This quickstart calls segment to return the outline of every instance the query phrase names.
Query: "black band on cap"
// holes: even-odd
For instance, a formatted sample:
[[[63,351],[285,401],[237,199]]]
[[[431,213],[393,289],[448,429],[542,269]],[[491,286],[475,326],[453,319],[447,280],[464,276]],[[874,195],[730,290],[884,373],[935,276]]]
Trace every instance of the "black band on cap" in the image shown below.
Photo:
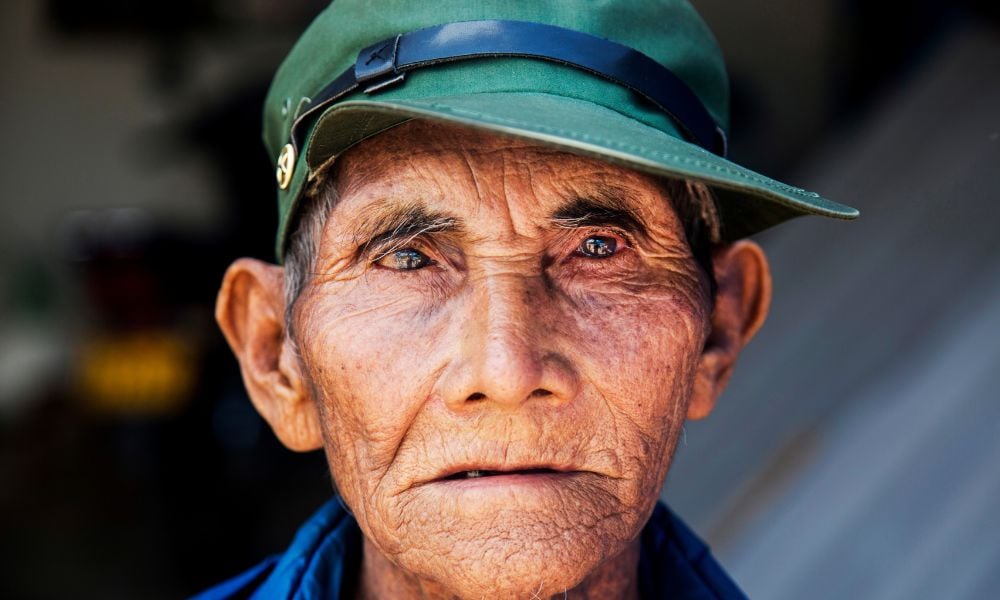
[[[444,24],[398,35],[368,47],[360,52],[355,65],[344,72],[313,98],[307,110],[295,119],[290,132],[291,142],[298,152],[301,145],[300,138],[322,111],[346,95],[363,86],[366,93],[375,93],[381,89],[403,82],[407,72],[440,64],[472,59],[511,57],[545,60],[580,69],[623,86],[644,97],[670,116],[688,140],[715,154],[726,156],[726,136],[691,89],[674,73],[645,54],[621,44],[584,33],[555,26],[521,21],[485,20]]]

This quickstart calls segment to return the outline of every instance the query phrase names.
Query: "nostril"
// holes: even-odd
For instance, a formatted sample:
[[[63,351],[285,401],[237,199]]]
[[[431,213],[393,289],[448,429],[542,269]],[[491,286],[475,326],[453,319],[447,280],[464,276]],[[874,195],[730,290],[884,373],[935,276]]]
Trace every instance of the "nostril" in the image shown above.
[[[544,389],[538,388],[533,391],[530,395],[530,397],[543,397],[553,395],[550,391]]]
[[[476,401],[481,400],[485,398],[485,394],[477,392],[472,394],[471,394],[467,397],[467,401]]]

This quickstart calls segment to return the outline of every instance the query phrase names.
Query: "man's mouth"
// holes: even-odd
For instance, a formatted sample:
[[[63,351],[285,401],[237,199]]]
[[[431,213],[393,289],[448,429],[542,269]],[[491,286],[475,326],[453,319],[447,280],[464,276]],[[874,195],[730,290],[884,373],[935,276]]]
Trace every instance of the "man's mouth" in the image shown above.
[[[527,475],[550,474],[560,473],[563,472],[548,468],[526,468],[528,469],[508,470],[503,471],[479,469],[460,471],[442,478],[443,481],[481,478],[486,477],[517,475]]]

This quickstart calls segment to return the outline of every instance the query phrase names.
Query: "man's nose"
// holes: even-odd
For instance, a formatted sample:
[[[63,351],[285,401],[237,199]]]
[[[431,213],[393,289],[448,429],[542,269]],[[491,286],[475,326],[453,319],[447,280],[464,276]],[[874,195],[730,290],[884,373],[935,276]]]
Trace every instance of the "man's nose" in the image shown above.
[[[456,315],[458,320],[453,324],[452,333],[456,336],[455,355],[441,381],[444,400],[453,410],[464,410],[474,404],[490,403],[511,408],[533,399],[551,404],[561,404],[572,400],[579,391],[579,378],[572,364],[555,346],[553,336],[557,323],[548,293],[541,277],[505,274],[482,277],[468,290]]]

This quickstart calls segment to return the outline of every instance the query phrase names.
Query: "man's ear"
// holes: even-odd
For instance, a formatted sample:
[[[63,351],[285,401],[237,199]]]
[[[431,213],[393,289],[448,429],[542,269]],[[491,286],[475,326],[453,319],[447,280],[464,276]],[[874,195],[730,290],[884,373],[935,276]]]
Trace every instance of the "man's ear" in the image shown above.
[[[216,319],[240,365],[243,381],[256,410],[266,420],[282,443],[291,450],[308,451],[323,447],[318,410],[308,390],[294,346],[285,330],[284,311],[283,268],[252,259],[243,258],[233,263],[225,274],[216,305]]]
[[[712,260],[717,286],[714,308],[711,319],[711,331],[700,359],[694,387],[687,414],[688,419],[700,419],[709,415],[727,383],[740,352],[762,325],[769,310],[772,284],[768,262],[762,249],[752,241],[743,240],[718,248],[713,252]]]

